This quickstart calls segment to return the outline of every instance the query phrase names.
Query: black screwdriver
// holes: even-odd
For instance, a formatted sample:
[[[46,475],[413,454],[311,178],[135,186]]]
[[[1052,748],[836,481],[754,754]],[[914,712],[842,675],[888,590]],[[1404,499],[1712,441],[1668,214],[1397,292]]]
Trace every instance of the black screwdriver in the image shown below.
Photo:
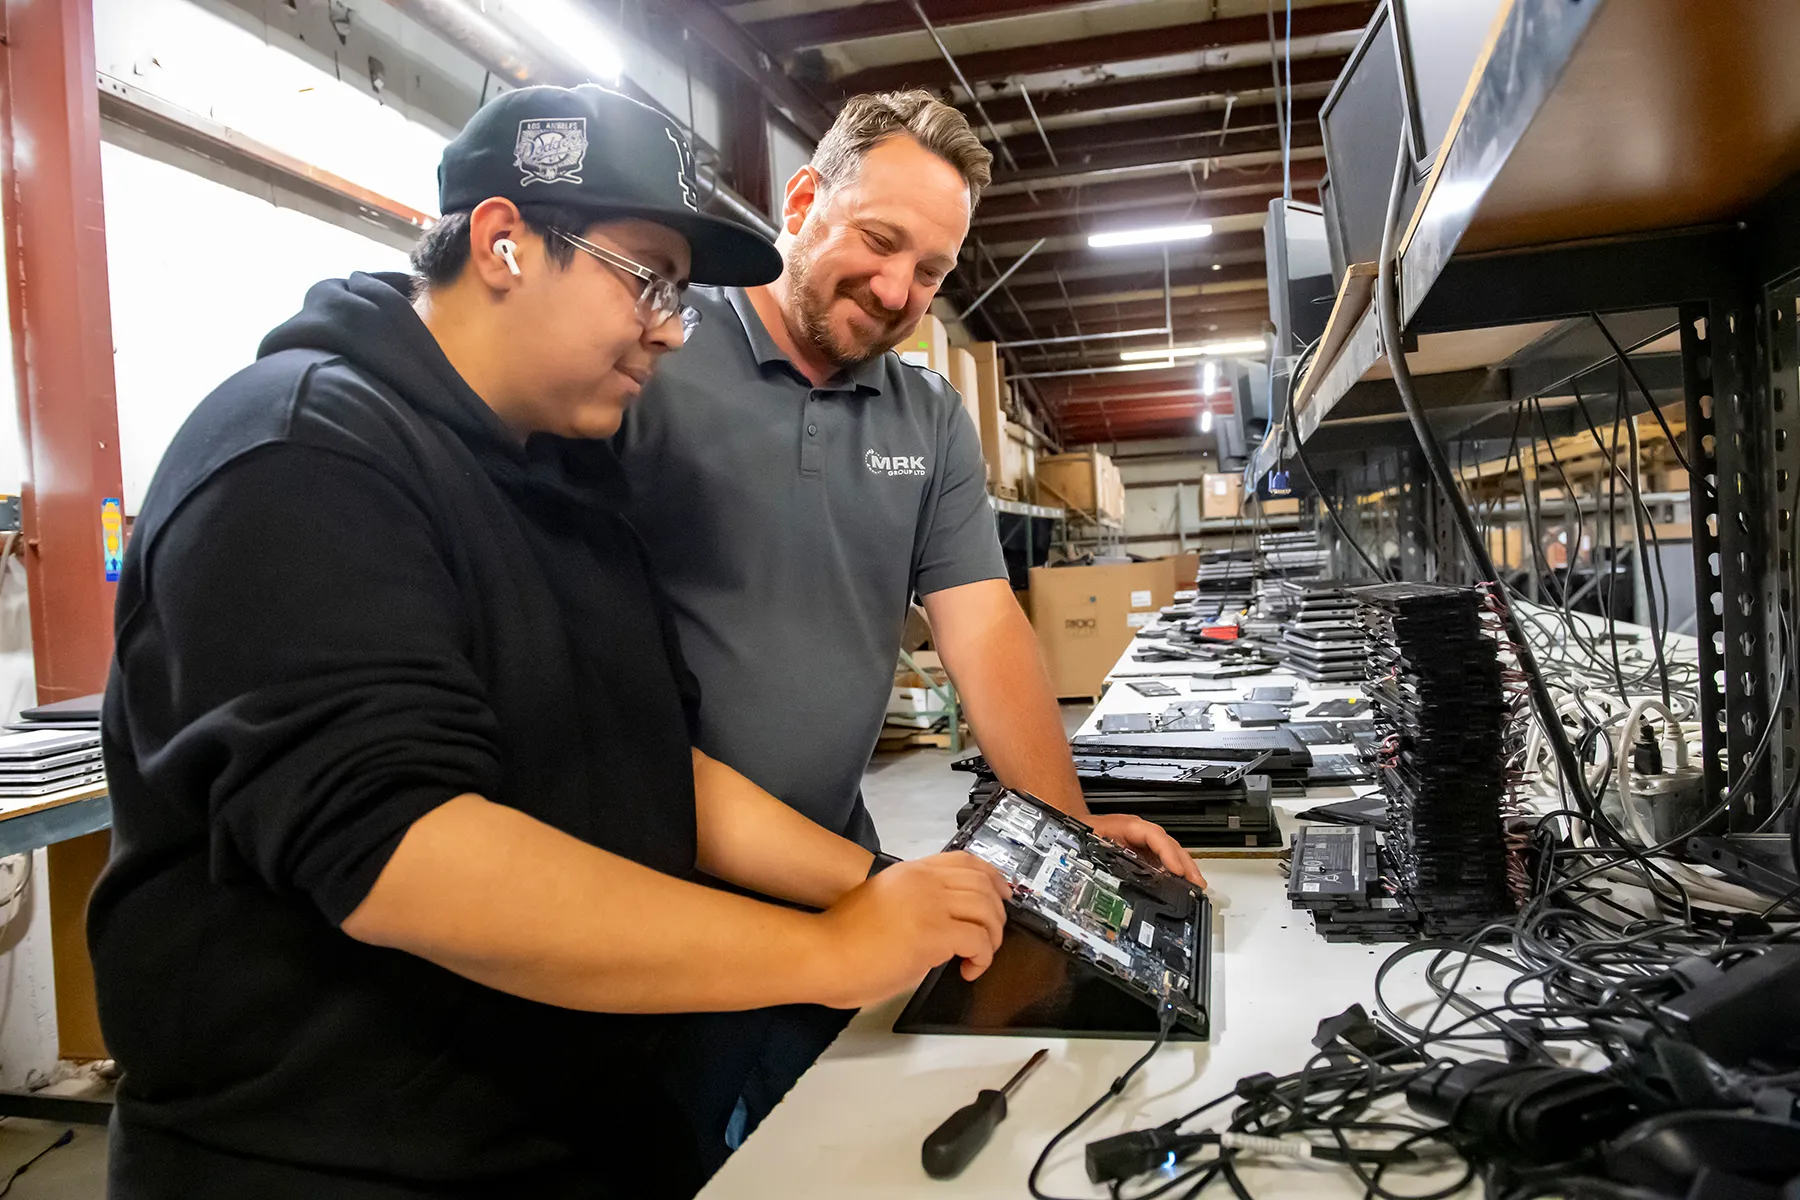
[[[926,1138],[922,1147],[922,1161],[925,1171],[934,1178],[947,1179],[958,1175],[989,1141],[994,1130],[1007,1114],[1006,1100],[1047,1056],[1047,1049],[1039,1049],[1000,1090],[982,1089],[975,1101],[957,1110]]]

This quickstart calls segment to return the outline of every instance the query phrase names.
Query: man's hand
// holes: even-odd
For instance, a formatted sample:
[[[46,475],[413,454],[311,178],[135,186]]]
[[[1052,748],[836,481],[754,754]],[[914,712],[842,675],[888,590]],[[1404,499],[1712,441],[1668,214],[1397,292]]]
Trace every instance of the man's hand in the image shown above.
[[[822,964],[830,997],[822,1002],[841,1008],[855,1008],[882,1000],[918,984],[931,970],[952,958],[961,958],[963,978],[973,980],[987,968],[1001,940],[1006,918],[1004,904],[1009,889],[998,871],[968,853],[952,852],[895,864],[854,889],[817,918],[825,927],[825,952]]]
[[[1099,836],[1137,851],[1160,864],[1167,870],[1205,888],[1205,881],[1194,860],[1177,842],[1158,825],[1131,814],[1088,815],[1085,820]]]

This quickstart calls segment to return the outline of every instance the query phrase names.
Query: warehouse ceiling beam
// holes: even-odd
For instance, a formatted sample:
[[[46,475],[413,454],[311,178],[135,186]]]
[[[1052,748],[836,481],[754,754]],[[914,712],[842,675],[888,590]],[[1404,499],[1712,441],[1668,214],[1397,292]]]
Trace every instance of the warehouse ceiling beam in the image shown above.
[[[982,98],[993,120],[1003,124],[1026,121],[1033,106],[1041,118],[1087,116],[1214,97],[1273,90],[1268,66],[1259,63],[1251,66],[1215,68],[1146,77],[1131,77],[1083,86],[1031,93],[1029,106],[1024,95],[1004,92]],[[1333,54],[1294,59],[1292,81],[1295,87],[1333,83],[1348,60],[1345,55]]]
[[[386,0],[389,4],[447,40],[484,69],[512,81],[517,70],[527,71],[528,82],[570,85],[581,82],[569,68],[547,60],[503,31],[501,41],[487,36],[488,29],[499,30],[491,21],[468,19],[477,15],[465,0]],[[696,150],[696,177],[706,194],[706,202],[773,238],[777,233],[771,220],[699,160],[701,148],[717,156],[716,148],[707,145],[688,129]],[[619,90],[663,113],[684,129],[685,123],[628,80],[621,81]],[[518,63],[511,57],[515,49],[522,58]]]
[[[1011,149],[986,115],[980,99],[955,58],[934,27],[919,0],[907,0],[915,15],[937,49],[945,65],[969,97],[979,117],[987,129],[992,140],[1010,168],[1017,170],[1019,166]]]
[[[1080,262],[1075,259],[1076,251],[1057,256],[1063,261],[1046,264],[1044,253],[1039,255],[1031,270],[1019,274],[1012,282],[1015,287],[1037,286],[1060,281],[1063,286],[1075,284],[1093,287],[1104,285],[1114,288],[1144,274],[1147,268],[1143,262],[1117,263],[1095,254]],[[1221,272],[1229,265],[1247,265],[1261,263],[1263,255],[1259,246],[1231,252],[1207,256],[1200,264],[1209,270],[1216,261]],[[1184,258],[1175,264],[1182,270],[1195,265],[1192,259]]]
[[[1216,171],[1204,179],[1197,173],[1091,185],[1083,188],[1039,191],[1037,204],[1020,193],[983,198],[972,223],[983,229],[1017,219],[1057,217],[1224,199],[1247,194],[1262,195],[1279,194],[1283,183],[1280,166],[1260,166],[1236,171]],[[1293,180],[1296,188],[1315,189],[1325,173],[1323,160],[1308,160],[1294,164]]]
[[[105,73],[97,73],[99,111],[105,120],[149,136],[159,143],[187,149],[269,185],[285,188],[377,228],[366,230],[371,237],[408,250],[435,218],[425,213],[274,148]]]
[[[1219,271],[1187,272],[1175,274],[1171,295],[1173,299],[1201,297],[1209,293],[1224,294],[1235,292],[1263,293],[1266,283],[1266,271],[1259,263],[1225,268]],[[1161,306],[1162,288],[1158,286],[1103,293],[1073,293],[1069,301],[1077,308],[1121,306],[1154,300],[1156,308]],[[1036,312],[1066,307],[1060,289],[1041,286],[1018,289],[1017,301],[1026,312]]]
[[[564,84],[570,82],[567,71],[541,61],[537,54],[507,30],[462,0],[386,0],[390,6],[444,37],[496,76],[517,88],[538,84]]]
[[[1192,171],[1200,173],[1234,165],[1246,165],[1246,156],[1267,156],[1255,160],[1262,166],[1281,150],[1278,130],[1271,128],[1231,132],[1214,142],[1197,139],[1169,144],[1153,144],[1084,151],[1075,161],[1026,167],[1014,172],[999,172],[986,195],[1063,186],[1079,186],[1111,178],[1146,177]],[[1295,160],[1312,157],[1322,145],[1322,134],[1317,125],[1297,125],[1293,131],[1293,147]]]
[[[1051,140],[1057,157],[1062,160],[1096,149],[1151,145],[1192,140],[1228,138],[1232,132],[1244,133],[1277,128],[1282,112],[1274,103],[1122,119],[1071,126],[1052,131]],[[1295,101],[1295,124],[1317,122],[1320,104],[1316,99]],[[1058,165],[1044,162],[1039,146],[1027,145],[1023,152],[1025,159],[1044,165]]]
[[[753,20],[744,23],[768,44],[796,49],[913,32],[917,29],[917,19],[906,0],[879,0],[871,3],[828,9],[818,12]],[[935,25],[946,26],[1001,19],[1079,6],[1080,0],[923,0],[923,7]]]
[[[1040,239],[1028,249],[991,283],[964,309],[957,316],[958,321],[966,321],[998,289],[1004,286],[1014,273],[1040,249],[1046,239]]]
[[[965,76],[975,82],[1048,72],[1080,70],[1251,45],[1266,46],[1269,40],[1265,16],[1260,15],[1185,22],[1173,25],[959,55],[957,60]],[[910,87],[950,87],[956,75],[932,57],[862,69],[836,81],[845,94]],[[1299,38],[1359,30],[1366,26],[1378,6],[1371,0],[1295,9],[1292,36]]]
[[[833,111],[785,73],[767,48],[768,43],[719,11],[709,0],[661,0],[660,6],[711,49],[725,63],[758,88],[778,115],[783,114],[803,140],[816,143],[832,125]]]
[[[1017,220],[978,227],[981,235],[995,246],[1046,239],[1084,239],[1093,233],[1115,229],[1148,227],[1214,220],[1230,217],[1251,217],[1266,213],[1269,201],[1279,197],[1280,189],[1222,197],[1202,204],[1184,204],[1132,210]]]

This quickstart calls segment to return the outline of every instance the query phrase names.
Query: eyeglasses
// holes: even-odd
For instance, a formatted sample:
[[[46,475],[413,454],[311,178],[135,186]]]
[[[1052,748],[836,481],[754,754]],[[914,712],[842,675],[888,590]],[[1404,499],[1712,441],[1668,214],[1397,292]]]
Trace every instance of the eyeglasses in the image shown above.
[[[636,313],[646,330],[655,330],[672,317],[679,316],[684,338],[692,335],[700,322],[701,314],[696,308],[680,304],[683,286],[630,259],[567,232],[555,231],[564,241],[603,262],[644,281],[636,306]]]

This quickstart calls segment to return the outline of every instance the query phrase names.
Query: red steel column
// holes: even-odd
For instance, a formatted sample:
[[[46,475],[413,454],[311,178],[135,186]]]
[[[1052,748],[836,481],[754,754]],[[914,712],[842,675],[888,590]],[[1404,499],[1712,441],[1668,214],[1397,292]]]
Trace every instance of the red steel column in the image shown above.
[[[112,352],[91,0],[5,0],[8,120],[5,228],[11,262],[7,284],[14,337],[18,405],[28,464],[22,500],[39,701],[49,702],[92,693],[104,687],[110,656],[114,585],[105,580],[101,501],[122,496]]]
[[[27,469],[22,496],[36,680],[41,703],[71,698],[103,689],[111,655],[114,584],[106,581],[101,501],[122,498],[102,188],[92,0],[2,0],[5,24],[4,81],[0,81],[0,187],[9,264],[7,295],[14,339],[18,402]],[[109,835],[103,832],[50,847],[50,905],[60,1052],[75,1059],[106,1056],[95,1013],[93,979],[85,943],[85,899],[106,857]]]

